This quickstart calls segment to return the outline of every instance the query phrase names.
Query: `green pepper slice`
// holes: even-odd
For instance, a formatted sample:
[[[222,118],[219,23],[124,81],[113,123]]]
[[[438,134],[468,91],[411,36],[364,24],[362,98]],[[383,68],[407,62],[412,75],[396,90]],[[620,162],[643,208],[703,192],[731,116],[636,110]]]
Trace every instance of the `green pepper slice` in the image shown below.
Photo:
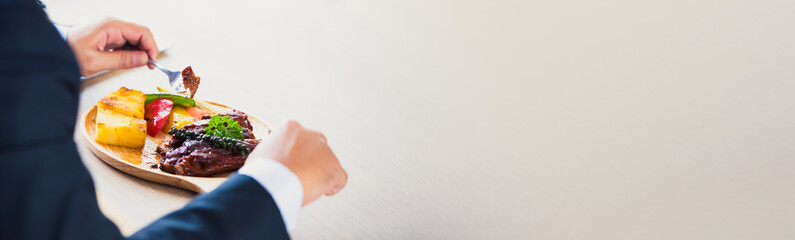
[[[148,93],[150,94],[146,94],[145,104],[147,104],[152,101],[158,99],[165,98],[174,101],[174,104],[180,105],[188,107],[195,107],[196,104],[194,100],[186,96],[170,93]]]

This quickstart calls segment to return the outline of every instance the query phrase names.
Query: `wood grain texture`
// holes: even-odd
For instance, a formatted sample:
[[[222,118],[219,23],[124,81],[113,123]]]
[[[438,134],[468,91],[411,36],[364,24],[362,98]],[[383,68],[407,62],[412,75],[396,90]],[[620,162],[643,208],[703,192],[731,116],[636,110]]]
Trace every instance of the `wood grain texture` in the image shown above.
[[[134,148],[111,145],[96,142],[96,121],[97,107],[94,106],[83,114],[79,130],[93,153],[102,160],[111,166],[121,171],[136,177],[154,182],[170,185],[199,193],[205,193],[213,190],[227,179],[231,172],[221,173],[206,177],[195,177],[178,175],[164,172],[157,168],[153,168],[146,166],[157,162],[154,155],[154,150],[157,144],[167,139],[167,135],[161,132],[155,137],[147,136],[146,146],[142,148]],[[271,131],[268,125],[249,113],[248,118],[252,125],[254,136],[260,139],[267,136]],[[215,114],[230,111],[234,108],[212,102],[202,101],[197,107],[208,112],[208,114]]]

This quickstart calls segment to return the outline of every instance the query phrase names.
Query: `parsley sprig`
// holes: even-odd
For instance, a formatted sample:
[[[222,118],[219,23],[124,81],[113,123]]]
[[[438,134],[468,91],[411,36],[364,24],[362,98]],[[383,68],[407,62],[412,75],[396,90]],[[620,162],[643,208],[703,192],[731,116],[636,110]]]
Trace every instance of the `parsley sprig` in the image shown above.
[[[205,129],[205,134],[213,136],[226,137],[237,139],[243,139],[242,131],[242,127],[233,119],[228,116],[223,116],[213,115],[210,120],[207,127]]]

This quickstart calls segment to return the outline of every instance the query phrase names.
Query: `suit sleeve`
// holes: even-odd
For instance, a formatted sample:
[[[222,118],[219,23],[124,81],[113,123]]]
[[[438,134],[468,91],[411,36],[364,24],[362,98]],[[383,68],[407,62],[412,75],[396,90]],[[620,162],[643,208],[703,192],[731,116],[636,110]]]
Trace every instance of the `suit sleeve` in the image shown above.
[[[131,236],[131,239],[289,239],[286,229],[278,208],[268,192],[249,176],[235,174],[217,189],[208,194],[199,196],[182,209],[172,213],[158,220]]]
[[[0,239],[124,239],[117,227],[101,213],[98,207],[92,179],[79,157],[73,138],[79,98],[79,73],[75,59],[40,7],[32,1],[14,1],[0,0],[0,114],[0,183]],[[133,235],[130,239],[289,239],[278,209],[268,192],[248,176],[234,175],[230,180],[211,193],[199,196],[183,208],[154,222]]]

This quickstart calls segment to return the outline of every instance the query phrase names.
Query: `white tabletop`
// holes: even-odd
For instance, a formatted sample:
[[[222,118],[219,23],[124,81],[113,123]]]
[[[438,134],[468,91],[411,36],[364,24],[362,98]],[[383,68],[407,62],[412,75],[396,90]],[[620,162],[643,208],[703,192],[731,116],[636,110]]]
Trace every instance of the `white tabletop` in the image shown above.
[[[190,64],[203,80],[197,97],[230,104],[275,124],[291,118],[324,132],[350,176],[349,184],[338,196],[322,199],[303,209],[292,237],[301,239],[795,239],[795,96],[795,3],[788,1],[503,1],[385,0],[195,1],[47,0],[53,20],[72,24],[109,14],[142,23],[173,37],[174,45],[159,62],[177,68]],[[80,143],[82,156],[94,177],[104,210],[128,234],[188,202],[193,193],[127,176],[102,163]],[[112,72],[85,82],[80,107],[84,111],[104,95],[122,86],[146,90],[166,83],[161,72],[137,69]]]

